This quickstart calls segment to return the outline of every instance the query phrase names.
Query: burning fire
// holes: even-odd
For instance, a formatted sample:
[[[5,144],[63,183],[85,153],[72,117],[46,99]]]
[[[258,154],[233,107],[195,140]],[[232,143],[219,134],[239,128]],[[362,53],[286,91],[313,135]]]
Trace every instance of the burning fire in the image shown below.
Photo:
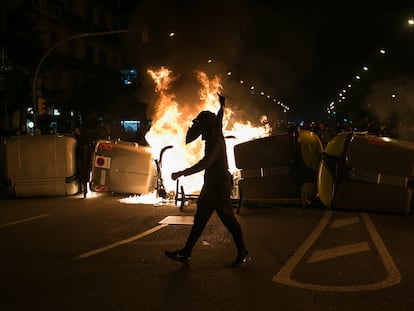
[[[177,184],[170,177],[172,172],[184,169],[198,162],[204,155],[204,143],[200,138],[188,145],[185,144],[185,137],[187,129],[191,126],[193,120],[201,110],[207,110],[217,113],[220,107],[218,100],[217,93],[221,93],[223,89],[218,75],[211,79],[203,72],[197,71],[197,79],[201,86],[198,92],[200,103],[192,103],[191,109],[186,105],[180,105],[175,99],[175,95],[170,91],[172,82],[176,79],[172,76],[172,71],[164,67],[154,70],[148,70],[148,73],[155,83],[155,92],[159,95],[155,105],[155,110],[152,117],[153,122],[149,131],[146,135],[146,139],[152,149],[154,159],[158,159],[163,148],[167,146],[174,146],[164,152],[161,161],[161,168],[164,185],[167,191],[175,191]],[[243,122],[238,120],[230,107],[226,106],[223,121],[223,135],[233,137],[226,140],[230,172],[236,175],[238,171],[235,165],[233,149],[234,145],[256,138],[268,136],[270,132],[269,126],[253,127],[249,121]],[[183,187],[186,194],[197,193],[202,187],[204,171],[194,175],[179,178],[179,185]],[[231,118],[231,126],[229,121]]]

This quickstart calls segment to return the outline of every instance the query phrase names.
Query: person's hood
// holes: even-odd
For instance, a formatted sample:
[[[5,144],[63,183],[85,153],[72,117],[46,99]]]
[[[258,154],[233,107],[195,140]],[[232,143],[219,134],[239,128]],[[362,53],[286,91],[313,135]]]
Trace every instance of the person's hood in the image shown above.
[[[215,114],[209,111],[203,111],[199,113],[199,115],[193,120],[193,124],[188,130],[186,136],[186,144],[193,142],[195,140],[201,135],[205,136],[215,125],[217,119]]]

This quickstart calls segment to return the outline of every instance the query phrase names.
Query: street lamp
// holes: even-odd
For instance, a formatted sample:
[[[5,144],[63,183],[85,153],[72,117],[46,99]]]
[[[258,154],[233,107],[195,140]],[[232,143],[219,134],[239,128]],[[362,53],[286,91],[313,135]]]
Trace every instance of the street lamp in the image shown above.
[[[61,40],[57,42],[53,45],[44,53],[37,66],[34,74],[32,88],[32,98],[33,116],[33,120],[35,128],[37,127],[37,82],[41,67],[48,56],[51,52],[63,43],[74,39],[90,37],[116,34],[136,31],[140,31],[142,28],[130,28],[132,29],[127,29],[111,31],[91,33],[84,33],[71,36]]]

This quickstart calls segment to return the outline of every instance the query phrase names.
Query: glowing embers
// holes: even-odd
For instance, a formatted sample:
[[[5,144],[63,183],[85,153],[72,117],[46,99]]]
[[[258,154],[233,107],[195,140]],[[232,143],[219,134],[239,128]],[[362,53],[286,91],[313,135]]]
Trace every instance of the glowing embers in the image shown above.
[[[133,195],[126,198],[123,198],[119,200],[120,203],[131,204],[150,204],[157,205],[172,204],[175,202],[170,200],[166,200],[158,196],[156,191],[147,194],[139,195]]]

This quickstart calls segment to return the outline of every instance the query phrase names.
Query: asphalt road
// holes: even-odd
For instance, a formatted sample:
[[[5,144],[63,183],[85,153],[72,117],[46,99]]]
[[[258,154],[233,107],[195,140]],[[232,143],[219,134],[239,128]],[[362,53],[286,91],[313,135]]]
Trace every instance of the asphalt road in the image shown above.
[[[412,215],[396,215],[349,212],[291,206],[243,207],[237,216],[243,228],[245,240],[253,260],[243,267],[235,269],[230,267],[236,253],[231,237],[214,214],[192,254],[192,263],[187,266],[170,260],[164,256],[164,251],[183,247],[191,226],[177,222],[190,222],[196,207],[190,204],[181,211],[173,204],[158,205],[121,203],[122,196],[104,195],[84,200],[81,196],[61,198],[0,199],[0,276],[1,310],[250,310],[414,310],[414,298],[412,291],[414,284],[414,220]]]

